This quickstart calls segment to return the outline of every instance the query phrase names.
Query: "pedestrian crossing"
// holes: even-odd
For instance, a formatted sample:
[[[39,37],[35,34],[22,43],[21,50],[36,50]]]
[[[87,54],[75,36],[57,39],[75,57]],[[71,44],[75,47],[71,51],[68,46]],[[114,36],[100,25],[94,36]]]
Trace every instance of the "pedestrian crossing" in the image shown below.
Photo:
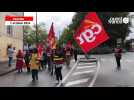
[[[76,80],[76,81],[69,82],[66,84],[65,85],[66,87],[69,86],[75,85],[83,83],[88,82],[89,78],[85,78],[85,79]]]
[[[97,59],[94,59],[94,61],[90,61],[93,59],[79,59],[76,63],[64,78],[65,79],[63,79],[61,84],[58,84],[57,88],[58,87],[88,87],[92,86],[90,84],[94,85],[93,84],[93,80],[94,81],[96,80],[93,78],[97,78],[95,76],[97,73],[98,66],[97,62],[98,63]]]

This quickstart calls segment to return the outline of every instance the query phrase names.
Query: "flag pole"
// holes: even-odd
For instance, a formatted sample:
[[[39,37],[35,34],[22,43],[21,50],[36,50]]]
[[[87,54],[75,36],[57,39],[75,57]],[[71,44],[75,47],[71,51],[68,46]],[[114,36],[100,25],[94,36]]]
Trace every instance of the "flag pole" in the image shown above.
[[[37,25],[37,11],[36,14],[36,46],[38,42],[37,33],[38,30]]]

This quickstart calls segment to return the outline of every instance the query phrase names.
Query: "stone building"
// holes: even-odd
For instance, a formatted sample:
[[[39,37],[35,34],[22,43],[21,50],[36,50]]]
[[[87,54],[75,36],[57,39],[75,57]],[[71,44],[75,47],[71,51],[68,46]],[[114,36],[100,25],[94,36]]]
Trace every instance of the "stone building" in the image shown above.
[[[7,46],[9,45],[13,45],[11,46],[16,48],[16,51],[20,50],[18,49],[23,49],[23,26],[6,26],[5,23],[5,16],[9,15],[14,16],[22,16],[25,14],[22,12],[0,12],[0,61],[6,61],[8,57],[7,56]],[[15,54],[14,55],[15,57]]]

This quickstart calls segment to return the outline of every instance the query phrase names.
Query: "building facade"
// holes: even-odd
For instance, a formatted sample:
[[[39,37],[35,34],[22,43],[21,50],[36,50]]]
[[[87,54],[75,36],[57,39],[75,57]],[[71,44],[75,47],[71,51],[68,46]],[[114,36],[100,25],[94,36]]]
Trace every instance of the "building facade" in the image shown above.
[[[12,45],[13,48],[14,46],[17,52],[19,49],[23,49],[23,26],[6,26],[5,23],[5,16],[9,15],[14,16],[22,16],[25,14],[22,12],[0,12],[0,61],[7,61],[8,57],[7,56],[7,49],[8,45]],[[14,55],[15,57],[15,54]]]

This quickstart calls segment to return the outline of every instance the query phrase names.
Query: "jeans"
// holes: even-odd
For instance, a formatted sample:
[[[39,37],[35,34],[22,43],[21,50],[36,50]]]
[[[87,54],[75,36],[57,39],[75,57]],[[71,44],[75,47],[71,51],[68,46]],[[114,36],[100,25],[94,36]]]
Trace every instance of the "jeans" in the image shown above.
[[[35,79],[38,80],[38,70],[34,69],[33,71],[32,69],[32,79],[35,80]]]
[[[10,67],[12,63],[13,57],[9,57],[8,66]]]

